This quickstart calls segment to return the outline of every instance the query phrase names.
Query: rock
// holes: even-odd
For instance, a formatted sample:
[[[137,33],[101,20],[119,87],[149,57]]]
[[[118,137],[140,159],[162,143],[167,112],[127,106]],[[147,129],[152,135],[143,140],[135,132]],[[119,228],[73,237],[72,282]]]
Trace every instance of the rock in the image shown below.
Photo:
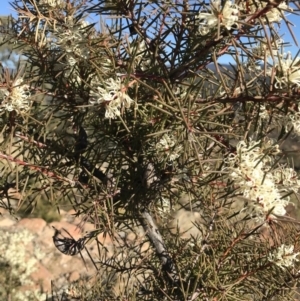
[[[62,221],[59,222],[54,222],[50,223],[50,226],[55,228],[61,231],[63,235],[70,238],[70,237],[63,229],[67,230],[73,239],[77,240],[83,236],[82,234],[82,230],[77,226],[68,222]],[[53,233],[54,235],[54,232]]]
[[[38,263],[36,269],[31,275],[32,279],[36,284],[40,284],[41,287],[43,291],[47,292],[51,292],[51,280],[53,279],[53,275],[45,266],[40,263]]]
[[[15,221],[10,218],[2,218],[4,219],[0,219],[0,228],[9,228],[13,227],[16,223],[16,221]]]
[[[21,228],[23,229],[25,228],[31,232],[38,234],[41,234],[47,223],[42,219],[40,218],[23,218],[25,219],[21,219],[16,225],[17,228]]]
[[[78,271],[74,271],[70,273],[68,280],[70,282],[74,282],[80,279],[80,273]]]

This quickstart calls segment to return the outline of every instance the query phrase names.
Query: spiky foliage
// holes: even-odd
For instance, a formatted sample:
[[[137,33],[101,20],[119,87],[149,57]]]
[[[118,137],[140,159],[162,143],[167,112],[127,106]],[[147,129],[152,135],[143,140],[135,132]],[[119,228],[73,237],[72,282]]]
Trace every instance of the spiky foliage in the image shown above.
[[[9,198],[1,204],[13,209],[8,194],[9,188],[18,190],[19,204],[33,205],[39,202],[49,202],[58,208],[63,201],[69,201],[83,221],[94,221],[96,230],[90,238],[101,232],[112,240],[113,257],[99,250],[99,258],[91,258],[98,272],[91,289],[77,291],[82,300],[108,299],[149,300],[289,300],[298,277],[297,257],[299,249],[296,224],[284,220],[290,193],[298,193],[299,183],[295,171],[281,164],[284,154],[278,146],[290,135],[298,135],[299,61],[285,52],[277,23],[286,22],[287,14],[296,10],[297,1],[288,5],[282,1],[212,1],[208,3],[197,1],[147,1],[129,0],[107,1],[13,0],[12,5],[19,14],[6,41],[14,41],[26,58],[26,67],[15,72],[3,71],[2,86],[2,134],[1,155],[3,197]],[[101,15],[102,23],[90,24],[86,22],[89,12]],[[231,61],[232,65],[221,65],[222,56]],[[184,213],[187,220],[179,219],[179,212]]]

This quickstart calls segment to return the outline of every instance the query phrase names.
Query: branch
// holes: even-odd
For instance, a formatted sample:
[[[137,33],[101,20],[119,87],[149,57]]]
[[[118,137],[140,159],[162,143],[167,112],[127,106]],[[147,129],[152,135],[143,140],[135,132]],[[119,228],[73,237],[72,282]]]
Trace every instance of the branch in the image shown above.
[[[173,283],[178,281],[179,277],[178,276],[175,268],[173,264],[173,261],[168,252],[164,244],[163,239],[152,217],[149,212],[145,209],[141,214],[142,214],[141,223],[147,235],[154,246],[161,262],[162,264],[163,270],[167,272],[170,279]]]
[[[29,137],[25,136],[20,133],[17,132],[16,134],[15,132],[15,136],[21,139],[22,139],[22,140],[35,145],[39,148],[47,148],[47,145],[43,143],[37,141]]]
[[[29,167],[32,171],[33,170],[40,172],[49,177],[52,178],[65,182],[67,182],[73,186],[77,183],[76,182],[72,180],[65,177],[63,177],[45,167],[35,165],[15,158],[9,155],[3,154],[5,153],[0,152],[0,158],[5,159],[11,162],[14,162],[20,165]]]

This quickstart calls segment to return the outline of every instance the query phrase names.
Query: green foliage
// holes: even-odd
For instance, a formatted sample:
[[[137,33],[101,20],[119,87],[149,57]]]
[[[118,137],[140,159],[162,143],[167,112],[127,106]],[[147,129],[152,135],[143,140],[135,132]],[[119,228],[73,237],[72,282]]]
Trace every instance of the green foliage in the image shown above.
[[[50,223],[55,221],[59,221],[61,218],[57,208],[52,204],[47,202],[46,198],[45,200],[40,201],[35,204],[35,207],[27,207],[29,206],[24,203],[17,212],[18,214],[21,218],[28,217],[35,217],[44,219],[47,223]],[[66,208],[66,205],[62,207]]]
[[[211,1],[210,5],[196,1],[62,1],[14,1],[11,6],[21,15],[6,32],[6,42],[15,40],[25,59],[24,67],[12,72],[3,68],[1,95],[1,172],[4,176],[1,185],[3,199],[1,206],[11,208],[5,198],[9,186],[21,193],[23,206],[44,211],[48,204],[58,207],[68,202],[84,220],[92,221],[96,227],[89,238],[101,233],[112,240],[112,252],[99,252],[99,258],[91,258],[96,268],[95,284],[86,283],[87,292],[79,288],[85,301],[97,298],[140,300],[274,300],[289,300],[298,278],[299,243],[295,223],[287,217],[285,208],[289,201],[289,194],[298,192],[299,181],[294,170],[281,163],[285,153],[278,147],[289,138],[298,139],[300,116],[298,110],[300,75],[299,59],[283,53],[284,46],[276,23],[285,22],[284,11],[291,11],[284,2],[244,1]],[[86,22],[88,13],[99,13],[107,23],[91,24]],[[192,232],[177,212],[187,213],[197,231]],[[232,65],[221,64],[219,60],[224,54],[233,61]]]

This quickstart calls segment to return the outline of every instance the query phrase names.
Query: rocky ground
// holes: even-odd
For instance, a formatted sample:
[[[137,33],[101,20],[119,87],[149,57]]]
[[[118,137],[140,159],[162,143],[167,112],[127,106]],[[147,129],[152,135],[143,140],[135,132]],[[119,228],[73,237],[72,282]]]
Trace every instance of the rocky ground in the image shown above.
[[[8,249],[7,259],[13,266],[22,256],[18,273],[22,274],[30,280],[29,285],[19,285],[18,289],[32,292],[35,291],[41,291],[43,296],[38,295],[37,299],[21,298],[15,300],[60,300],[74,300],[69,298],[77,294],[73,290],[82,279],[89,279],[91,284],[95,279],[103,285],[106,276],[102,271],[97,271],[88,254],[96,261],[103,261],[103,258],[115,258],[126,262],[123,252],[117,251],[123,248],[133,246],[135,251],[139,254],[150,254],[149,242],[140,228],[135,228],[135,233],[119,233],[120,240],[115,238],[113,242],[109,236],[104,237],[103,234],[98,234],[97,239],[98,243],[94,240],[86,244],[86,249],[81,252],[84,262],[79,254],[72,256],[65,255],[58,250],[54,245],[53,238],[55,231],[53,227],[57,229],[66,229],[74,239],[77,240],[96,228],[90,223],[83,223],[82,220],[74,216],[74,211],[65,212],[61,209],[61,220],[47,224],[42,218],[28,218],[18,219],[14,218],[2,209],[2,214],[0,217],[0,256]],[[181,208],[173,217],[172,223],[173,229],[177,229],[180,224],[180,232],[184,233],[183,238],[188,238],[191,234],[195,237],[201,233],[195,225],[202,221],[198,212],[193,213]],[[115,295],[121,295],[124,288],[124,279],[114,278],[113,283],[109,283],[112,288]],[[130,276],[132,283],[127,283],[126,288],[134,283],[133,276]],[[135,255],[130,253],[126,254],[132,259]],[[1,245],[1,236],[6,238]],[[31,268],[33,258],[35,267]],[[60,298],[52,297],[57,294]],[[68,298],[61,298],[62,294]],[[0,271],[0,284],[1,282],[1,269]],[[1,287],[0,289],[0,301],[1,299]]]
[[[70,290],[69,284],[77,281],[82,278],[92,277],[96,274],[96,270],[91,261],[86,251],[82,250],[82,255],[85,260],[85,264],[80,255],[71,256],[65,255],[55,248],[53,241],[54,230],[53,227],[57,229],[65,229],[77,240],[87,232],[94,230],[94,225],[89,223],[84,223],[79,219],[74,217],[74,211],[65,212],[61,212],[61,220],[58,222],[54,222],[47,224],[42,218],[29,218],[17,219],[12,217],[6,212],[2,211],[0,218],[0,235],[2,238],[0,250],[0,256],[6,251],[8,251],[7,257],[11,256],[12,263],[20,258],[26,264],[18,271],[29,279],[29,285],[21,285],[20,290],[38,290],[49,296],[54,292],[61,292]],[[95,241],[87,244],[86,247],[91,255],[99,258],[98,248]],[[110,238],[99,235],[98,240],[109,248],[105,251],[109,253]],[[30,267],[30,274],[26,269],[33,264],[28,260],[35,257],[34,267]],[[5,241],[2,240],[6,237]]]

